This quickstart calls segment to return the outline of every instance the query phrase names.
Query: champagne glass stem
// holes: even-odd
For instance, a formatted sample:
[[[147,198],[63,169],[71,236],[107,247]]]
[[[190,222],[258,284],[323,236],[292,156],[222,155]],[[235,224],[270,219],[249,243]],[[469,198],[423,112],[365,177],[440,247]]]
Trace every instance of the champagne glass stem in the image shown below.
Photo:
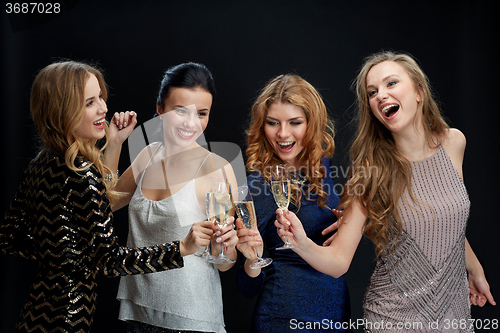
[[[283,250],[296,248],[299,246],[295,246],[290,243],[288,239],[288,238],[287,234],[285,237],[285,241],[283,245],[275,249],[278,250]],[[284,215],[284,211],[282,208],[281,210],[283,213]],[[287,229],[288,232],[289,228],[289,226]]]

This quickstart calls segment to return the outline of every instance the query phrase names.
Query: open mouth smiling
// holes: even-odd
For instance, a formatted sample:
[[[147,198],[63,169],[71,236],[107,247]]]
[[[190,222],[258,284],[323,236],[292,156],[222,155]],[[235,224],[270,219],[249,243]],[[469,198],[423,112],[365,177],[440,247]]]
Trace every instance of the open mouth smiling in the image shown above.
[[[97,121],[93,123],[94,125],[98,126],[102,125],[105,121],[105,118],[101,118],[103,119]]]
[[[399,111],[400,106],[397,104],[389,104],[382,107],[381,111],[384,117],[388,119],[392,119],[395,114]]]
[[[292,150],[295,145],[296,142],[294,141],[283,141],[281,142],[276,142],[279,150],[282,152],[288,152]]]
[[[193,137],[195,135],[196,131],[190,131],[177,128],[178,129],[176,129],[178,133],[181,137],[185,139],[189,139]]]

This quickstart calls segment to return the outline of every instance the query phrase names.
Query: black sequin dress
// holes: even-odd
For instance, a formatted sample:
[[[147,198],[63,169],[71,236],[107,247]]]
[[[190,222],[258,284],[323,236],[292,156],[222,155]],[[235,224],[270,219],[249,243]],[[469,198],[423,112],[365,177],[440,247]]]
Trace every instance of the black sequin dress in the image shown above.
[[[96,289],[98,271],[108,276],[119,276],[148,273],[183,267],[183,262],[177,242],[139,248],[120,247],[112,226],[112,213],[101,176],[97,169],[82,159],[76,166],[87,167],[84,171],[78,173],[69,169],[64,162],[64,156],[45,154],[32,161],[25,172],[22,182],[0,228],[0,251],[5,254],[12,254],[38,261],[39,272],[30,289],[30,294],[16,325],[16,332],[89,332],[91,326],[97,299]]]

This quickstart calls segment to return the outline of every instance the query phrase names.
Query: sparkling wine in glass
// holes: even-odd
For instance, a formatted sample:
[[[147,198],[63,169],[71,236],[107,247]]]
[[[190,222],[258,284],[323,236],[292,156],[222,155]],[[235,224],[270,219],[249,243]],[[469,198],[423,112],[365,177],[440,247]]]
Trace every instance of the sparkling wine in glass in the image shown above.
[[[215,178],[209,182],[206,197],[206,205],[208,220],[216,224],[222,228],[227,225],[229,218],[230,218],[233,206],[232,201],[232,196],[230,184]],[[224,255],[224,247],[221,243],[221,251],[217,258],[212,257],[207,259],[213,264],[231,263],[235,262],[235,260],[228,258]]]
[[[276,165],[271,167],[271,190],[273,194],[274,199],[279,209],[281,209],[283,212],[288,209],[290,198],[291,186],[287,167],[283,166]],[[276,250],[292,249],[297,247],[288,242],[288,237],[285,243],[280,247],[276,248]]]
[[[257,230],[257,222],[253,200],[249,190],[248,186],[240,186],[237,193],[238,195],[237,199],[234,203],[238,217],[240,217],[242,221],[244,226],[248,229],[252,229]],[[259,256],[256,249],[254,248],[255,253],[257,257],[257,261],[250,265],[250,268],[255,269],[261,268],[267,266],[272,263],[272,258],[263,258]]]

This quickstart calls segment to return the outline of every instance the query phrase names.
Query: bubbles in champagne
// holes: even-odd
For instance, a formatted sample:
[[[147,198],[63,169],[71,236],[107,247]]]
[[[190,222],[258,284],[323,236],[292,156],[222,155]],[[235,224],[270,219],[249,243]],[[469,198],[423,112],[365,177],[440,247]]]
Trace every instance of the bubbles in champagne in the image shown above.
[[[279,208],[283,210],[287,209],[289,204],[290,182],[289,180],[286,180],[282,181],[272,181],[271,183],[271,187],[272,191],[275,201]]]
[[[241,201],[239,202],[235,202],[235,207],[238,215],[242,220],[245,227],[252,230],[252,226],[255,230],[257,228],[256,223],[256,217],[255,212],[254,205],[253,201]]]

